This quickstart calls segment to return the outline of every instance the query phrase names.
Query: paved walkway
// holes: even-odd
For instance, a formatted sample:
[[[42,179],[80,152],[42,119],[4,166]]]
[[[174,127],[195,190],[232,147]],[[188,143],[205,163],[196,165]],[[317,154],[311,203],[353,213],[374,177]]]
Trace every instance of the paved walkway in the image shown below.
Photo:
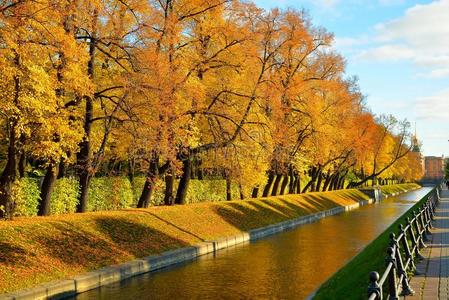
[[[412,278],[410,284],[412,288],[415,292],[414,296],[405,297],[405,299],[449,299],[449,190],[443,190],[441,197],[441,202],[437,209],[435,221],[433,224],[434,228],[432,230],[431,241],[426,243],[427,247],[421,250],[421,253],[426,259],[417,264],[417,270],[423,275],[417,275]]]

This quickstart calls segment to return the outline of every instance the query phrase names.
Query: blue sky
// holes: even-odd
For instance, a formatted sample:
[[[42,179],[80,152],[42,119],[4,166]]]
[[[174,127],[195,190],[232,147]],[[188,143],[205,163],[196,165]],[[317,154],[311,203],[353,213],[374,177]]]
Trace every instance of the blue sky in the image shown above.
[[[368,106],[375,114],[388,113],[417,124],[418,137],[423,144],[423,154],[449,156],[449,0],[428,1],[382,0],[254,0],[256,4],[267,9],[273,7],[305,9],[309,12],[314,24],[324,27],[335,34],[335,48],[347,59],[347,75],[358,75],[362,91],[367,97]]]

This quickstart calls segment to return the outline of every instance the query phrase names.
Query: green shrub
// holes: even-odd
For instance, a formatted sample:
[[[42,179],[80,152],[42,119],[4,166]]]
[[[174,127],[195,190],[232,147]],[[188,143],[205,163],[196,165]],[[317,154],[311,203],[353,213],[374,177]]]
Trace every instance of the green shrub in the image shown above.
[[[226,200],[226,184],[225,180],[219,179],[212,179],[204,180],[192,179],[190,182],[186,197],[186,203],[195,203],[211,201],[222,201]],[[163,203],[165,190],[165,184],[163,180],[158,180],[152,196],[151,205],[159,205]],[[142,192],[145,181],[145,177],[141,176],[142,177],[135,177],[133,183],[134,206],[136,206]],[[238,187],[236,184],[231,184],[231,196],[234,201],[240,199],[240,195]],[[179,184],[179,180],[175,180],[174,187],[174,192],[176,195],[177,188]]]
[[[50,211],[52,215],[57,214],[72,213],[76,211],[76,207],[78,203],[79,190],[79,186],[78,181],[74,178],[62,178],[57,180],[51,196]]]
[[[127,177],[100,177],[92,178],[88,194],[88,200],[87,207],[88,211],[113,210],[125,208],[136,207],[144,185],[145,177],[134,177],[133,185]],[[15,204],[15,216],[30,216],[37,215],[38,205],[40,198],[40,186],[38,178],[23,178],[14,184],[13,193],[13,197]],[[57,180],[51,196],[50,211],[52,215],[75,212],[80,190],[78,180],[74,178],[63,178]],[[186,198],[186,203],[194,203],[210,201],[222,201],[226,200],[226,185],[225,180],[214,179],[210,180],[199,180],[193,179],[190,182]],[[151,206],[161,205],[163,203],[165,188],[165,184],[163,180],[158,180],[151,200]],[[231,189],[232,200],[239,199],[239,190],[237,185],[232,184]],[[175,194],[180,180],[175,180],[174,189]]]
[[[87,207],[89,211],[112,210],[124,208],[128,208],[133,206],[133,192],[128,178],[124,177],[100,177],[98,178],[92,178],[88,194],[88,200]]]
[[[226,200],[226,180],[217,179],[215,180],[191,180],[187,193],[186,200],[187,203],[191,203],[206,202],[211,201],[213,202],[218,201],[222,201]],[[240,199],[240,195],[239,190],[237,185],[231,183],[231,197],[234,201]]]
[[[37,215],[38,210],[38,206],[40,198],[40,190],[39,183],[38,179],[24,177],[17,181],[13,184],[12,193],[12,197],[14,204],[15,208],[14,213],[15,216],[33,216]]]

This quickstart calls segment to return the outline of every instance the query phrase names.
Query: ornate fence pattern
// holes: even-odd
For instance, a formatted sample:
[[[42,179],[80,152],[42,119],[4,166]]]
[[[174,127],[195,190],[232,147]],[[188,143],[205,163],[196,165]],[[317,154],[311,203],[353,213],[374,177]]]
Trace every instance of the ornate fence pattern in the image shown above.
[[[432,221],[434,218],[435,210],[440,198],[441,187],[439,184],[430,194],[424,204],[418,209],[412,212],[413,217],[407,217],[404,224],[399,224],[399,230],[397,238],[395,233],[390,233],[390,242],[387,249],[386,266],[384,273],[380,277],[379,273],[374,271],[369,274],[370,283],[368,287],[368,300],[380,300],[384,299],[384,293],[387,294],[389,300],[398,299],[399,296],[413,295],[414,293],[409,284],[409,280],[412,274],[417,274],[415,261],[424,259],[420,253],[420,249],[426,247],[425,242],[429,241],[428,236],[432,227]]]

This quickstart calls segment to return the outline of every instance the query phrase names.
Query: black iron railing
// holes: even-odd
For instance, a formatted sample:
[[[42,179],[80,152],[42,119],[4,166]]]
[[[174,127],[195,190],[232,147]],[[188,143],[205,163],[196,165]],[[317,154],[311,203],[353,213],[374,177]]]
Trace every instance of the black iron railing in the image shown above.
[[[390,243],[387,249],[386,268],[381,277],[378,272],[373,271],[369,275],[370,283],[368,287],[368,300],[382,300],[384,293],[388,295],[389,300],[396,299],[400,296],[414,295],[414,293],[409,284],[409,280],[412,274],[418,274],[416,267],[415,262],[424,259],[419,250],[426,247],[425,242],[428,241],[428,236],[432,227],[432,221],[434,218],[435,210],[440,198],[441,185],[437,185],[431,192],[423,204],[417,210],[413,211],[412,216],[405,219],[406,224],[400,224],[399,229],[398,236],[392,232],[390,235]]]

